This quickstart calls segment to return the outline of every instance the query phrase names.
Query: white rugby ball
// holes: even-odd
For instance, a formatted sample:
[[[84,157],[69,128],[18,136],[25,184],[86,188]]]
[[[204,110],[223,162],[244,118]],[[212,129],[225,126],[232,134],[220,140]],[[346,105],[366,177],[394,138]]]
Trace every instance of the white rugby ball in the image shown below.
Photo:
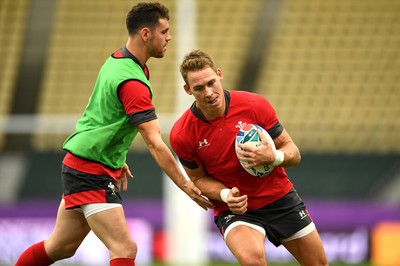
[[[268,141],[274,149],[276,149],[273,141],[271,137],[265,129],[257,125],[253,124],[247,124],[241,128],[237,134],[235,144],[235,150],[237,151],[239,148],[237,144],[240,143],[245,144],[250,144],[256,147],[261,145],[261,141],[259,137],[257,129],[261,130],[264,134]],[[239,160],[240,163],[245,170],[250,174],[254,176],[260,177],[264,177],[268,175],[272,172],[274,168],[274,164],[266,165],[262,165],[250,168],[245,168],[245,166],[250,163],[243,161]]]

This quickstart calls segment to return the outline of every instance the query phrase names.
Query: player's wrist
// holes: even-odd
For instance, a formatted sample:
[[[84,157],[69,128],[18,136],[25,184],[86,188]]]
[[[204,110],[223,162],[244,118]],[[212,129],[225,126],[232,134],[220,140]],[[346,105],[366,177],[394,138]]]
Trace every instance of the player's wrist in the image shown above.
[[[278,166],[282,164],[284,161],[284,155],[283,151],[279,150],[276,150],[275,152],[276,158],[275,156],[275,161],[273,163],[274,166]]]
[[[220,193],[221,200],[226,203],[227,203],[227,199],[229,192],[230,194],[231,189],[227,188],[225,188],[221,190]]]

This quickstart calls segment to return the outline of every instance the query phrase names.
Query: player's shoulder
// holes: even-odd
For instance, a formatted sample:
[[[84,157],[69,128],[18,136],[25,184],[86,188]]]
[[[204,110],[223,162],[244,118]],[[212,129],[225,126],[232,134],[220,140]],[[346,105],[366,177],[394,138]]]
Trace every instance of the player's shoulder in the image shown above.
[[[260,98],[264,98],[265,97],[257,93],[253,92],[238,90],[230,90],[228,91],[231,96],[231,97],[243,99],[243,98],[254,99]]]
[[[192,146],[194,140],[193,136],[194,132],[193,129],[195,126],[196,121],[193,116],[189,109],[183,113],[181,117],[176,120],[171,129],[170,134],[170,143],[174,151],[176,152],[183,149]]]
[[[171,130],[171,134],[175,134],[189,129],[194,122],[193,116],[190,110],[191,109],[188,109],[179,117],[173,125]]]
[[[252,92],[235,90],[231,90],[229,91],[231,102],[232,103],[244,103],[253,104],[254,102],[267,101],[267,99],[263,96],[259,94]]]

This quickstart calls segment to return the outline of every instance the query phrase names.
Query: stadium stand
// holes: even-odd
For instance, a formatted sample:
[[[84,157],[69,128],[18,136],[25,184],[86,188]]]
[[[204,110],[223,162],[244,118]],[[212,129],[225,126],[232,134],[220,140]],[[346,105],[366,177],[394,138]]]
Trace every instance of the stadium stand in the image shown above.
[[[14,1],[12,0],[4,0],[0,10],[0,48],[3,54],[0,58],[0,84],[1,88],[0,93],[0,114],[5,114],[9,112],[12,95],[13,86],[14,86],[17,75],[19,60],[21,60],[21,48],[23,43],[25,30],[26,28],[27,11],[29,7],[29,2],[21,0]]]
[[[303,151],[322,152],[400,152],[400,135],[396,133],[400,128],[400,108],[398,104],[400,97],[399,77],[400,65],[400,25],[399,20],[400,2],[387,0],[381,1],[286,1],[280,17],[280,21],[269,50],[264,59],[264,68],[258,82],[259,92],[267,96],[276,107],[280,117]]]
[[[30,5],[30,1],[20,0],[2,0],[0,4],[0,49],[2,53],[0,60],[0,116],[8,114],[10,111],[13,94],[13,91],[18,74],[18,68],[21,58],[21,54],[27,22],[27,16]],[[2,132],[0,132],[0,150],[4,145],[4,136]]]
[[[237,89],[237,83],[241,76],[241,72],[246,58],[248,49],[251,49],[252,37],[255,29],[255,25],[262,2],[262,0],[248,1],[237,1],[233,2],[228,0],[220,1],[197,1],[197,15],[198,29],[197,33],[198,43],[198,48],[203,49],[212,55],[214,60],[222,70],[224,75],[224,79],[223,84],[225,89]]]

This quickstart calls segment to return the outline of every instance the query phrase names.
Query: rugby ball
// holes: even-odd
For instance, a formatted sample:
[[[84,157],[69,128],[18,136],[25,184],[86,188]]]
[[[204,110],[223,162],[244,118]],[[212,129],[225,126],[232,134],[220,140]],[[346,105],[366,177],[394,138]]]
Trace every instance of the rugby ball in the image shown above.
[[[239,130],[236,136],[235,146],[235,150],[237,155],[237,150],[240,149],[237,144],[239,143],[244,144],[250,144],[256,147],[262,144],[257,130],[257,129],[261,130],[273,148],[276,149],[273,141],[271,137],[265,129],[257,125],[253,124],[246,124]],[[264,177],[268,175],[272,172],[274,168],[274,164],[266,165],[262,165],[250,168],[245,168],[245,166],[250,163],[244,161],[238,160],[244,169],[250,174],[254,176],[260,177]]]

